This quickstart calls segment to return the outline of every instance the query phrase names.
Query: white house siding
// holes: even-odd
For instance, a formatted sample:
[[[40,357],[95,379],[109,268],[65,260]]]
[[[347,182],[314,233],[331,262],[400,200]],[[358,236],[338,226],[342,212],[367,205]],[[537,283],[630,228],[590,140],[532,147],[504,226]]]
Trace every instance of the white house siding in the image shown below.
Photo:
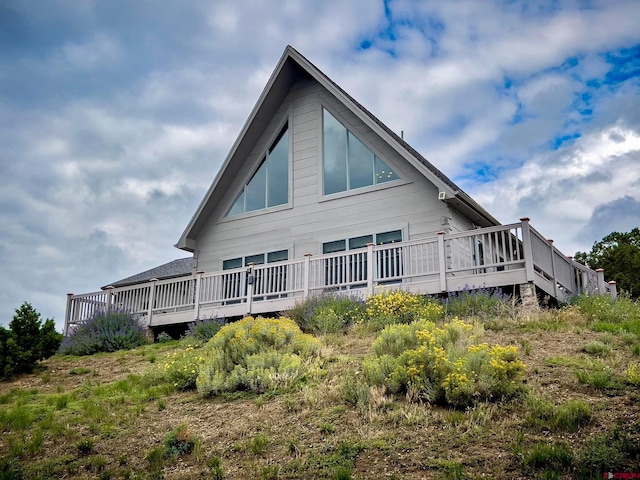
[[[197,269],[205,271],[220,270],[225,259],[285,249],[290,249],[289,258],[298,258],[306,253],[321,254],[323,242],[388,231],[402,229],[405,240],[425,237],[443,229],[443,218],[450,217],[458,230],[471,229],[471,223],[438,199],[438,189],[408,163],[348,109],[315,81],[301,80],[295,83],[233,182],[227,186],[226,202],[219,204],[196,238]],[[321,178],[322,138],[321,121],[323,104],[350,130],[402,177],[402,181],[379,185],[370,190],[345,192],[329,200],[322,196]],[[243,184],[255,169],[286,119],[288,119],[293,164],[290,168],[290,204],[231,218],[224,217]]]

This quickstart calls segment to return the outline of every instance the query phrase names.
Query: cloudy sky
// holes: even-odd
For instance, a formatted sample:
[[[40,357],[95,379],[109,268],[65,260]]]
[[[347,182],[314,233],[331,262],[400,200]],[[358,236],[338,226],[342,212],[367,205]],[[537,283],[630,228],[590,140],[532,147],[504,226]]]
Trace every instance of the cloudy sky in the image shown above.
[[[82,293],[185,255],[174,246],[213,179],[287,44],[291,44],[396,132],[404,131],[405,139],[505,224],[526,216],[567,255],[586,250],[610,231],[627,231],[640,224],[640,7],[638,0],[569,1],[311,0],[165,0],[161,2],[122,0],[0,0],[0,322],[7,325],[18,305],[27,300],[45,317],[54,317],[61,329],[67,292]]]

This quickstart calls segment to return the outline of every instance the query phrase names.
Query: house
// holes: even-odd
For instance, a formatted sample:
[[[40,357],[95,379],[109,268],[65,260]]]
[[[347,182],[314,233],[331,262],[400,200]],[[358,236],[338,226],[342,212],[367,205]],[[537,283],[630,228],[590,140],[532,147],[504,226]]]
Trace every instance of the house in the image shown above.
[[[117,305],[145,316],[151,327],[191,321],[195,318],[279,311],[292,306],[297,298],[319,291],[348,289],[371,293],[381,286],[436,294],[461,289],[466,285],[518,286],[523,295],[535,296],[536,289],[558,299],[583,290],[608,289],[603,276],[571,261],[529,225],[528,219],[504,226],[401,138],[291,46],[287,47],[206,195],[175,246],[192,254],[192,273],[165,280],[148,272],[126,279],[144,281],[89,294],[68,296],[67,325],[80,322],[96,309]]]

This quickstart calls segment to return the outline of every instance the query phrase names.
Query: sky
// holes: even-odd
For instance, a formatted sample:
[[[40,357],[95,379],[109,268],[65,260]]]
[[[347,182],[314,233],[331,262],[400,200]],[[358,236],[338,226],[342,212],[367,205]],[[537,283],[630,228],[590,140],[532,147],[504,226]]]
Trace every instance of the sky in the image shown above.
[[[640,0],[569,1],[313,0],[162,0],[0,0],[0,323],[7,325],[24,300],[62,329],[67,292],[89,293],[117,280],[189,254],[174,248],[235,140],[288,43],[295,48],[426,157],[502,223],[513,223],[525,216],[566,255],[590,250],[593,243],[613,231],[627,232],[640,224]]]

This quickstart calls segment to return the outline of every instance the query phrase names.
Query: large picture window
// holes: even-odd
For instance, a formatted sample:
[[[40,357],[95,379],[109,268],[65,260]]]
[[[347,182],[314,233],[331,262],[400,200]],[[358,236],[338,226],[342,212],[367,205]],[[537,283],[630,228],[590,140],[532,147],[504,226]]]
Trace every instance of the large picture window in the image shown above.
[[[323,108],[323,169],[324,191],[325,195],[361,188],[399,179],[400,177],[381,159],[377,156],[331,114]]]
[[[289,181],[289,143],[287,126],[285,126],[263,158],[259,167],[243,188],[235,200],[226,216],[232,216],[288,203]]]

